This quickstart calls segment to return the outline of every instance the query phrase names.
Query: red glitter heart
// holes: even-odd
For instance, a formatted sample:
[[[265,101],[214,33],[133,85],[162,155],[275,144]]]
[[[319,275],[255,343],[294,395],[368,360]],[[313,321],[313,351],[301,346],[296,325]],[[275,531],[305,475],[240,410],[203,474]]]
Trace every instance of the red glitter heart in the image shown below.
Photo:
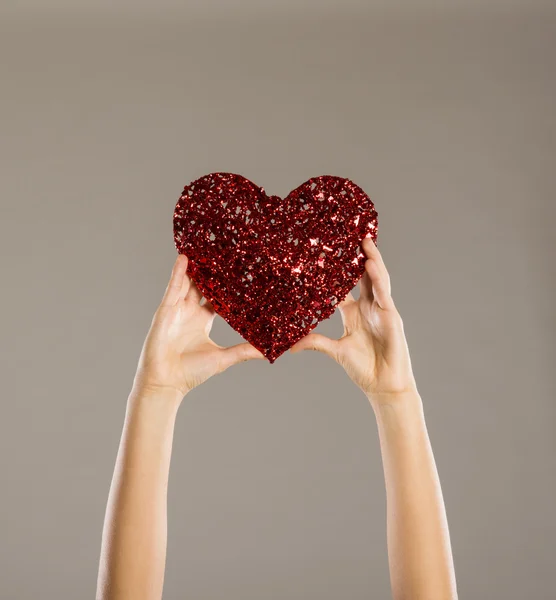
[[[175,244],[178,252],[188,256],[188,273],[204,296],[221,316],[245,339],[262,352],[271,363],[323,320],[331,316],[338,305],[363,275],[366,258],[360,246],[363,237],[371,237],[376,244],[378,229],[378,216],[373,203],[365,192],[350,180],[332,176],[311,177],[282,200],[279,196],[268,196],[263,189],[240,175],[229,173],[210,173],[186,185],[176,205],[173,219]]]

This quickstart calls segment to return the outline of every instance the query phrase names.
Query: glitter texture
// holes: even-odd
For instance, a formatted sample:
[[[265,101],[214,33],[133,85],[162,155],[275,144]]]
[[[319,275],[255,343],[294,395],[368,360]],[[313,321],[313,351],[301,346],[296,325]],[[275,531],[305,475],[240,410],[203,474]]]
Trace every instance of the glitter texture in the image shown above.
[[[342,301],[363,275],[366,258],[360,246],[363,237],[371,237],[376,244],[378,229],[378,216],[373,203],[365,192],[350,180],[332,176],[323,176],[311,178],[294,190],[284,199],[266,194],[265,190],[240,175],[229,173],[210,173],[186,185],[176,205],[173,219],[175,244],[178,252],[189,257],[188,273],[204,296],[221,316],[245,339],[262,352],[271,363],[325,319],[331,316]]]

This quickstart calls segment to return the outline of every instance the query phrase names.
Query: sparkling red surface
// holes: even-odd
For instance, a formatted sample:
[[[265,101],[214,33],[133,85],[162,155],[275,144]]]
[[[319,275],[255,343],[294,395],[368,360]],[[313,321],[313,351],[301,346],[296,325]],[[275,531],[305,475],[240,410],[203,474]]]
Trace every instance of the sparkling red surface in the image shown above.
[[[229,173],[210,173],[186,185],[176,205],[173,219],[175,244],[178,251],[189,258],[188,273],[204,296],[221,316],[245,339],[262,352],[271,363],[325,319],[329,317],[364,273],[365,256],[360,245],[363,237],[372,237],[376,244],[378,229],[378,216],[373,203],[367,194],[350,180],[332,176],[313,177],[282,198],[268,194],[263,189],[240,175]]]

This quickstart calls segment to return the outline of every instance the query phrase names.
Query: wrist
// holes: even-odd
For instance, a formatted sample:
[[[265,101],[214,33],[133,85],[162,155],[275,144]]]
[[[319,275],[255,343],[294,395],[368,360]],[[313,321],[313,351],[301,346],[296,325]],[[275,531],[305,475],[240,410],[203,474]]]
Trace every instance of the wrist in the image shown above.
[[[161,410],[176,410],[185,396],[185,394],[176,388],[169,386],[161,386],[139,385],[134,384],[128,398],[128,404],[133,405],[148,404]]]
[[[375,416],[381,442],[403,441],[404,445],[408,444],[411,446],[415,443],[423,440],[427,434],[427,430],[421,396],[416,392],[405,392],[401,394],[382,394],[370,400]]]
[[[367,397],[376,415],[384,407],[389,407],[390,410],[393,407],[403,410],[422,410],[422,400],[418,390],[416,388],[403,391],[395,392],[378,392],[365,394]]]
[[[128,398],[124,423],[124,429],[127,441],[135,447],[142,447],[159,448],[161,444],[165,444],[173,439],[173,433],[181,400],[181,396],[174,391],[164,389],[140,388],[133,387]]]

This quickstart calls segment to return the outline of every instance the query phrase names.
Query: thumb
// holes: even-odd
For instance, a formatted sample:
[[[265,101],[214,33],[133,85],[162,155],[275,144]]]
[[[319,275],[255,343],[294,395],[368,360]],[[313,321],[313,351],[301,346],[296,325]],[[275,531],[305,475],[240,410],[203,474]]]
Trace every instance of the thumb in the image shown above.
[[[290,348],[290,352],[294,353],[299,351],[308,350],[315,350],[326,354],[336,360],[336,347],[337,341],[320,334],[314,333],[309,333]]]
[[[239,344],[222,349],[221,354],[222,352],[220,364],[222,371],[238,363],[253,359],[264,359],[265,357],[262,353],[249,343],[244,342]]]

